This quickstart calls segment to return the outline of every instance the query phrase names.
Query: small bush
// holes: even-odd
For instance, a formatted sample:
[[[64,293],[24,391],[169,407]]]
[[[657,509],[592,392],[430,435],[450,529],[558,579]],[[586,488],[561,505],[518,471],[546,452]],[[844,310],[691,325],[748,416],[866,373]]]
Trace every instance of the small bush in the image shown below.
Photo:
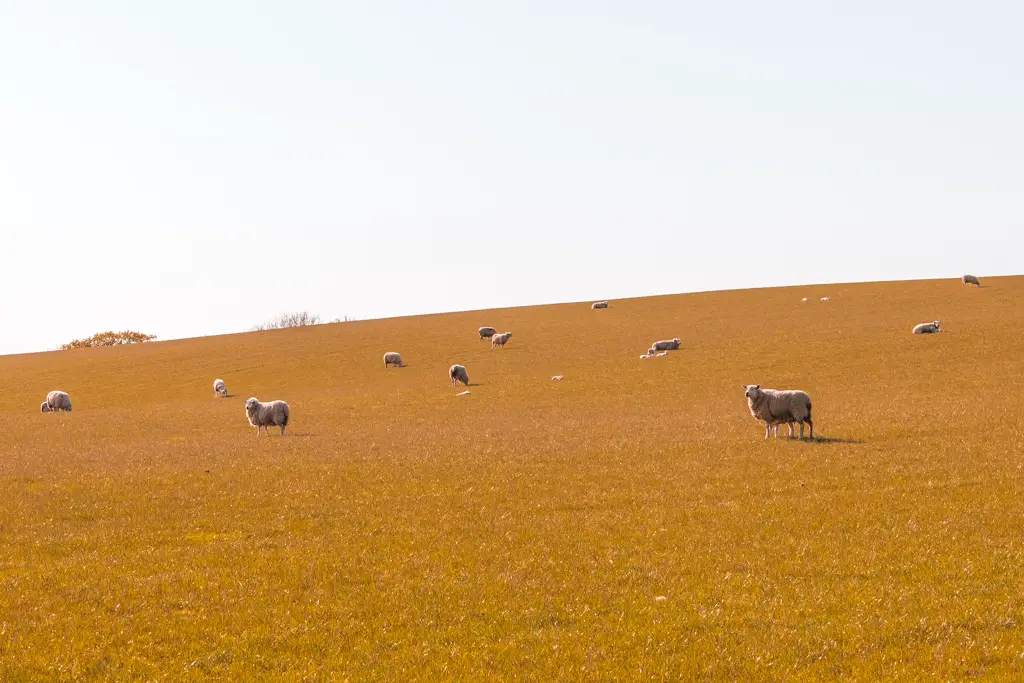
[[[254,326],[250,331],[260,331],[317,325],[321,323],[321,319],[319,315],[312,314],[307,311],[293,313],[286,313],[265,323]]]
[[[60,346],[61,351],[79,348],[108,347],[125,344],[142,343],[156,339],[156,336],[134,331],[125,331],[121,332],[105,331],[81,340],[77,339]]]

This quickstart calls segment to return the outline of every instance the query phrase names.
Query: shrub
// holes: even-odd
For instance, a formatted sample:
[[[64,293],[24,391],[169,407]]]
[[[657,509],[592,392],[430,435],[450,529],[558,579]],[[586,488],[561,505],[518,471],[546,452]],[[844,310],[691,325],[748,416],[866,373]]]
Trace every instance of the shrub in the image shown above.
[[[321,323],[320,316],[312,314],[307,311],[293,313],[286,313],[265,323],[254,326],[250,331],[259,331],[317,325]]]
[[[125,344],[142,343],[156,339],[156,336],[134,331],[125,331],[121,332],[105,331],[84,339],[77,339],[60,346],[61,350],[80,348],[105,347]]]

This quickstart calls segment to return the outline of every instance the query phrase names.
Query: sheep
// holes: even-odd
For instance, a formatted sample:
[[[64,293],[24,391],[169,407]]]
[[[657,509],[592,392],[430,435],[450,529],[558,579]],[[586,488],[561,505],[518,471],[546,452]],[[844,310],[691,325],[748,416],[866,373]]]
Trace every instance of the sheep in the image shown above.
[[[940,327],[941,321],[936,320],[929,323],[923,323],[916,325],[913,329],[913,334],[929,334],[941,332]]]
[[[45,402],[41,406],[41,412],[45,413],[50,412],[72,411],[72,404],[68,393],[58,390],[48,392]]]
[[[250,397],[245,404],[245,410],[250,425],[257,428],[257,436],[259,437],[261,429],[265,429],[269,437],[269,426],[279,426],[283,437],[290,418],[290,409],[286,402],[279,400],[262,403],[255,397]]]
[[[389,352],[384,354],[383,358],[385,366],[387,369],[390,365],[394,365],[398,367],[404,367],[403,362],[399,353],[395,352]]]
[[[825,296],[827,297],[821,297],[820,301],[822,302],[826,302],[831,300],[831,297]]]
[[[467,370],[463,365],[456,364],[451,366],[449,372],[449,376],[452,382],[453,387],[457,386],[457,382],[461,382],[466,386],[468,386],[469,380]]]
[[[671,340],[663,340],[652,343],[651,351],[679,350],[681,341],[678,337]]]
[[[968,274],[966,274],[961,277],[962,287],[963,287],[969,284],[973,284],[979,287],[981,286],[979,279],[975,276]]]
[[[790,436],[793,437],[793,423],[800,423],[800,433],[799,438],[803,439],[805,422],[810,428],[809,438],[813,440],[812,406],[810,397],[804,391],[763,389],[758,385],[744,385],[745,394],[748,400],[748,406],[753,417],[765,423],[765,437],[766,441],[774,428],[777,438],[779,425],[784,423],[789,426]]]
[[[805,297],[800,300],[803,302],[807,302],[809,298]]]
[[[496,329],[492,327],[480,327],[478,331],[480,340],[493,337],[496,333]]]
[[[496,334],[491,337],[492,346],[492,350],[498,346],[503,347],[508,341],[511,337],[512,333],[510,332],[500,334]]]
[[[213,384],[215,396],[226,397],[227,395],[226,385],[222,379],[216,379]]]
[[[608,301],[600,301],[592,304],[591,307],[594,310],[600,309],[604,309],[608,308]]]

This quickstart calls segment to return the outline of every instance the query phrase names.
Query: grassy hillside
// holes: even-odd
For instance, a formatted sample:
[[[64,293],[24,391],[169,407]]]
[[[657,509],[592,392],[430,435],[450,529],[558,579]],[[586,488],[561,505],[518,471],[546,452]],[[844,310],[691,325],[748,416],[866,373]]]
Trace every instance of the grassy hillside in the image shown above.
[[[607,311],[574,304],[350,323],[142,345],[0,358],[0,679],[393,679],[902,679],[1024,676],[1024,426],[1024,278],[992,278],[980,289],[962,289],[958,280],[768,289],[614,301]],[[763,441],[763,429],[748,413],[742,384],[809,391],[821,442]],[[251,396],[289,401],[293,420],[286,437],[257,438],[244,416],[243,401]],[[54,387],[72,394],[74,413],[41,416],[38,405]],[[484,323],[515,334],[506,349],[492,352],[475,334]],[[637,359],[652,340],[677,336],[684,347],[664,358]],[[456,398],[446,371],[454,361],[468,366],[472,394]],[[939,318],[943,334],[913,337],[912,325]],[[381,355],[400,351],[409,367],[384,370]],[[232,397],[215,400],[211,384],[223,377]]]

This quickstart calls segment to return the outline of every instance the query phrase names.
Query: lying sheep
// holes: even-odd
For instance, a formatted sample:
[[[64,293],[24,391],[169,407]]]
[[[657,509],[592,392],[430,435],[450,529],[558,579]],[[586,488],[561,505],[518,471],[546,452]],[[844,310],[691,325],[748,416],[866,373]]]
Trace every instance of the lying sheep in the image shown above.
[[[913,334],[929,334],[941,332],[940,327],[941,321],[937,320],[930,323],[923,323],[916,325],[913,329]]]
[[[250,397],[245,404],[246,415],[251,426],[257,427],[257,437],[261,429],[265,429],[269,436],[269,426],[279,426],[283,437],[290,418],[290,411],[287,402],[278,400],[262,403],[256,397]]]
[[[832,298],[827,296],[821,298],[820,301],[825,302],[832,300],[830,299]]]
[[[591,308],[594,310],[599,309],[604,309],[608,308],[608,301],[600,301],[592,304]]]
[[[681,341],[678,337],[671,340],[663,340],[652,343],[652,351],[678,350],[680,347]]]
[[[466,368],[460,364],[451,365],[449,372],[449,376],[452,382],[453,387],[457,386],[457,382],[461,382],[468,387],[468,374]]]
[[[973,284],[979,287],[981,287],[979,279],[975,276],[968,274],[964,274],[961,279],[963,287],[969,284]]]
[[[496,329],[492,327],[480,327],[478,331],[479,333],[480,340],[493,337],[496,333]]]
[[[498,346],[502,347],[508,342],[512,335],[513,334],[510,332],[500,334],[496,334],[491,337],[492,345],[492,350]]]
[[[403,362],[399,353],[395,352],[389,352],[384,354],[383,358],[385,366],[387,369],[390,365],[394,365],[398,367],[403,367]]]
[[[213,387],[215,392],[215,396],[226,397],[227,395],[226,385],[222,379],[216,379],[213,384]]]
[[[72,406],[69,394],[63,391],[55,390],[48,393],[46,399],[40,406],[42,413],[68,411],[72,411]]]
[[[805,392],[796,390],[783,390],[761,389],[760,385],[744,385],[745,394],[748,399],[748,406],[753,417],[765,423],[765,439],[769,438],[773,428],[777,437],[779,424],[788,424],[791,438],[793,434],[793,423],[800,423],[800,433],[799,438],[803,440],[804,422],[810,427],[809,438],[813,440],[813,425],[811,417],[811,399]]]

